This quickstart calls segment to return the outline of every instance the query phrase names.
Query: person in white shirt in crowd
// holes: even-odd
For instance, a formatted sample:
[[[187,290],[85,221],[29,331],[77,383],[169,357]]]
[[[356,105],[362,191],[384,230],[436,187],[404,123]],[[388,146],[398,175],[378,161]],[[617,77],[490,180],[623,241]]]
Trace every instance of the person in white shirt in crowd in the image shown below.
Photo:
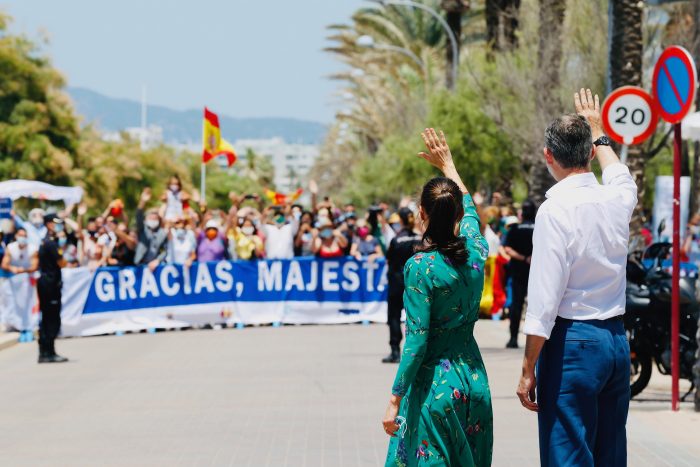
[[[197,241],[194,232],[187,228],[183,218],[178,218],[173,221],[168,233],[168,238],[166,262],[170,264],[184,265],[189,268],[196,259]]]
[[[8,244],[2,259],[2,269],[13,274],[32,273],[38,269],[38,247],[29,242],[27,233],[24,228],[18,228],[15,233],[15,241]]]
[[[164,221],[169,222],[183,217],[190,198],[189,194],[182,190],[182,183],[178,175],[174,175],[170,177],[168,184],[167,189],[161,198],[162,204],[159,210],[159,215]]]
[[[1,261],[1,268],[11,274],[35,273],[38,269],[38,248],[36,245],[29,243],[26,230],[22,228],[18,228],[15,232],[15,240],[7,245]],[[31,303],[28,304],[24,301],[18,298],[11,289],[3,285],[2,290],[2,299],[4,304],[8,304],[13,310],[18,308],[24,312],[18,313],[19,319],[11,325],[20,331],[20,342],[27,342],[33,340],[33,334],[31,318]],[[5,312],[5,306],[3,308],[0,312]]]
[[[22,218],[15,214],[14,217],[15,224],[17,228],[22,228],[26,231],[28,242],[34,245],[38,248],[46,235],[47,229],[44,224],[45,211],[40,208],[35,208],[29,211],[28,221],[24,221]]]
[[[265,238],[265,257],[268,259],[292,259],[294,256],[294,242],[300,221],[290,214],[290,205],[283,206],[285,207],[276,206],[266,209],[266,215],[267,221],[261,225]]]
[[[538,412],[541,466],[559,466],[563,465],[621,467],[627,464],[626,425],[630,396],[630,352],[622,319],[625,309],[626,265],[631,215],[637,202],[637,187],[627,167],[620,162],[603,130],[598,97],[583,89],[574,96],[578,115],[565,115],[554,120],[546,129],[544,156],[548,169],[558,183],[549,190],[536,216],[528,291],[529,301],[524,327],[527,337],[521,377],[517,392],[523,407]],[[596,157],[602,170],[602,186],[591,171],[591,160]]]

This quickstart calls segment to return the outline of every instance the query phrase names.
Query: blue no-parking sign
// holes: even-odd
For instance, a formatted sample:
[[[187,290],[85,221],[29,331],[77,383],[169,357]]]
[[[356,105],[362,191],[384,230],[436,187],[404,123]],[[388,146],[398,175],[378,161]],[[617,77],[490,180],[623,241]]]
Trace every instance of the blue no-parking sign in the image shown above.
[[[659,114],[664,120],[672,124],[679,123],[693,106],[697,81],[696,67],[691,55],[685,48],[678,46],[671,46],[664,50],[657,62],[654,71],[652,83],[652,94],[656,103]]]

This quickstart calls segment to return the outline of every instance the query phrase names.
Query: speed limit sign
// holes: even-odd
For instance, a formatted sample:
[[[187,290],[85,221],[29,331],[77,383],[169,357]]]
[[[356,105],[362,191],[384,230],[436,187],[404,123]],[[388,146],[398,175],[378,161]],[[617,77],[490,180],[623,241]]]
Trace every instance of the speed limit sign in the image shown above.
[[[605,100],[602,110],[603,127],[610,138],[623,145],[632,145],[641,143],[654,133],[658,120],[658,114],[652,98],[648,93],[641,88],[634,86],[624,86],[614,90]]]

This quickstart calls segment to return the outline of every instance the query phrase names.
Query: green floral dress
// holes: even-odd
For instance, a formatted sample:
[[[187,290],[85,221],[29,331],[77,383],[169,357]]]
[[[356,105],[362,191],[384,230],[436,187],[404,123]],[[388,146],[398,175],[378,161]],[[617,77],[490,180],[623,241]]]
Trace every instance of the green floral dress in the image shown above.
[[[478,320],[479,307],[484,281],[483,267],[488,254],[488,246],[479,229],[479,218],[471,196],[465,195],[463,201],[465,214],[460,224],[460,233],[465,239],[469,257],[465,265],[455,266],[438,252],[416,253],[407,263],[404,270],[405,286],[404,300],[407,318],[406,340],[392,393],[403,397],[397,419],[400,428],[389,444],[386,466],[409,466],[438,465],[466,467],[491,465],[493,438],[493,422],[490,391],[487,376],[478,346],[473,336],[474,323]]]

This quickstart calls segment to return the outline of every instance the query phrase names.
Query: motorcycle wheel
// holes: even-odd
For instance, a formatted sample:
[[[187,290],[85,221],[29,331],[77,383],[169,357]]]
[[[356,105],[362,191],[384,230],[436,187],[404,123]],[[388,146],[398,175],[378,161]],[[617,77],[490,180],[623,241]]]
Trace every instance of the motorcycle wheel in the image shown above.
[[[634,397],[643,391],[650,381],[652,370],[652,358],[648,353],[631,352],[630,383],[631,397]]]

